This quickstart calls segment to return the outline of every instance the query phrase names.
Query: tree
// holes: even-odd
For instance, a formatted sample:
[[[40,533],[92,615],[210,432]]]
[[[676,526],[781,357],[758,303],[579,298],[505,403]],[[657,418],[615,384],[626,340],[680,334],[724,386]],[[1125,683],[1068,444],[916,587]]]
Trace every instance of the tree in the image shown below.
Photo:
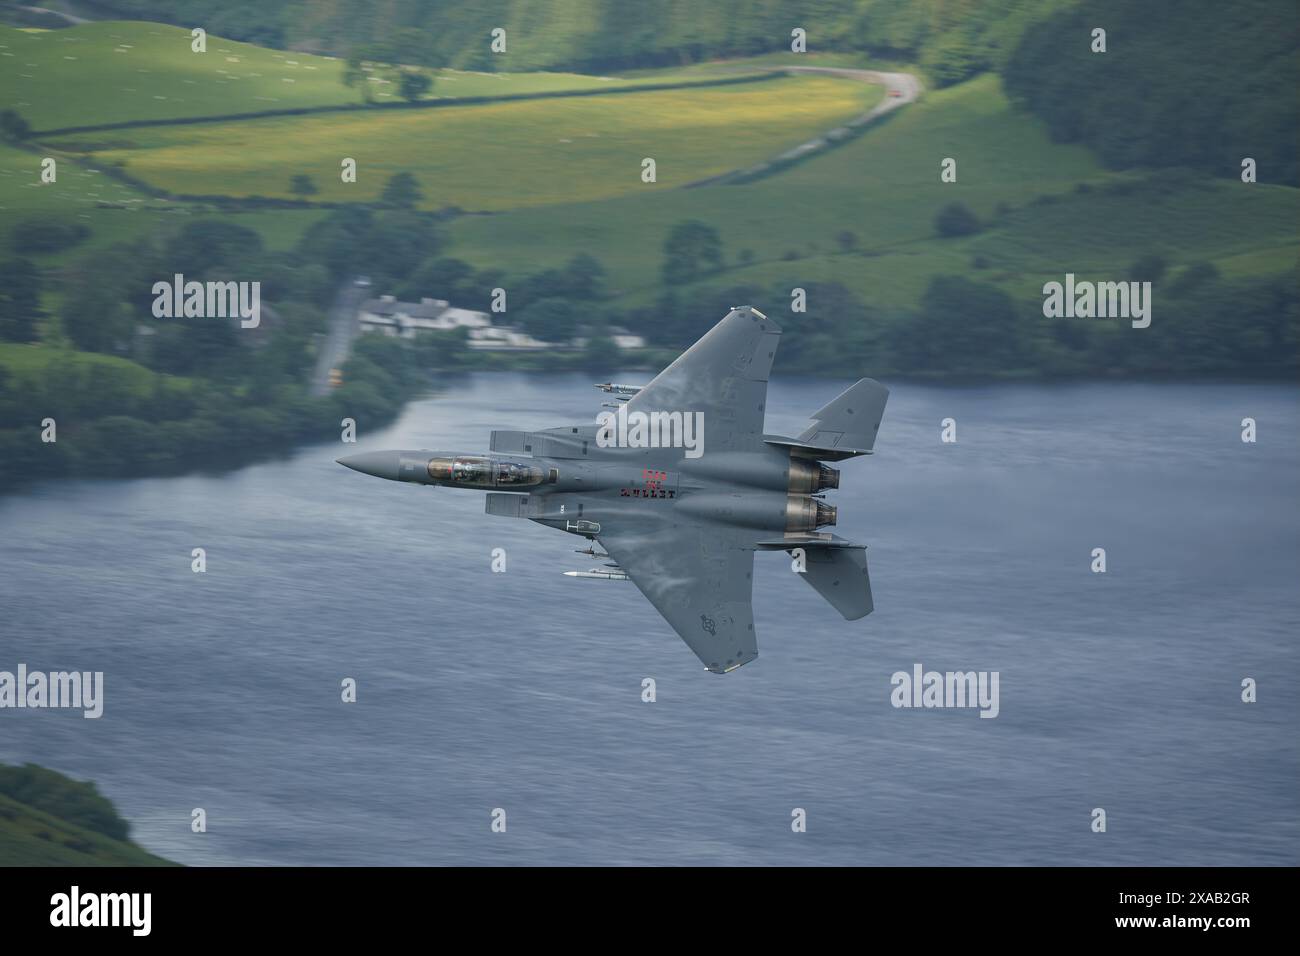
[[[342,76],[342,81],[344,85],[350,88],[366,82],[365,72],[362,67],[362,58],[359,51],[355,50],[348,56]]]
[[[843,230],[837,234],[836,240],[842,251],[846,253],[851,252],[857,248],[858,242],[858,236],[853,232],[849,230]]]
[[[91,234],[91,230],[82,223],[63,222],[56,219],[44,218],[23,220],[14,226],[11,236],[11,245],[16,253],[51,253],[65,250],[84,240]]]
[[[171,260],[160,262],[146,241],[113,245],[92,255],[88,254],[66,269],[60,315],[63,332],[82,350],[108,352],[130,345],[138,315],[148,315],[153,298],[150,287],[157,278],[185,270]]]
[[[954,276],[935,276],[930,282],[922,298],[921,311],[910,319],[895,322],[892,327],[894,346],[900,368],[910,372],[932,373],[942,372],[983,375],[1009,372],[1018,369],[1022,338],[1018,333],[1018,315],[1014,301],[998,287]]]
[[[11,109],[0,110],[0,137],[11,142],[17,142],[26,138],[30,133],[30,125],[20,114]]]
[[[445,258],[426,258],[412,273],[410,279],[398,290],[400,297],[414,299],[426,296],[440,298],[459,306],[468,307],[487,301],[490,289],[477,281],[474,268],[461,259]],[[427,254],[430,250],[424,247],[420,252]]]
[[[166,248],[162,257],[163,276],[178,272],[195,279],[206,273],[222,279],[237,277],[225,274],[236,270],[243,264],[261,260],[262,241],[260,235],[250,228],[221,219],[206,219],[185,224]]]
[[[43,313],[40,307],[40,274],[37,268],[29,259],[15,259],[0,264],[0,339],[13,342],[28,342],[37,339],[37,324]]]
[[[568,295],[574,298],[590,300],[603,298],[606,272],[602,264],[594,257],[586,253],[579,253],[570,259],[564,268],[564,277]]]
[[[953,202],[944,206],[935,217],[934,224],[936,233],[941,237],[952,238],[975,234],[982,228],[979,220],[971,210],[961,202]]]
[[[317,194],[319,190],[309,175],[299,173],[294,175],[291,180],[290,187],[290,191],[296,195],[303,196],[308,196]]]
[[[567,342],[576,335],[578,325],[576,309],[573,303],[565,299],[554,298],[538,300],[527,305],[519,312],[518,322],[529,334],[544,341],[559,343]]]
[[[424,197],[416,179],[411,173],[403,171],[394,174],[388,181],[383,190],[381,200],[384,204],[399,208],[411,208],[418,204]]]
[[[337,280],[348,275],[356,275],[358,268],[365,268],[365,238],[372,227],[374,215],[370,208],[354,205],[345,205],[334,210],[308,228],[299,242],[297,251],[310,261],[323,263]]]
[[[614,372],[619,368],[622,362],[622,352],[612,338],[602,334],[593,336],[588,340],[581,357],[582,368],[595,372]]]
[[[468,328],[459,327],[449,330],[420,330],[415,335],[414,350],[420,365],[425,368],[437,367],[444,368],[458,367],[466,364],[470,354],[468,343]]]
[[[673,227],[664,243],[664,260],[662,271],[665,282],[670,285],[679,285],[692,282],[712,271],[720,271],[723,260],[722,242],[718,232],[712,225],[696,220],[687,220],[679,223]]]
[[[371,103],[373,99],[370,79],[373,67],[367,65],[386,60],[381,45],[371,44],[354,48],[349,53],[342,76],[343,84],[349,88],[360,87],[364,102]]]
[[[404,278],[410,275],[428,254],[437,250],[441,244],[436,222],[430,216],[407,209],[396,209],[382,212],[376,216],[364,240],[364,254],[372,258],[371,275],[381,274],[396,278]]]
[[[401,97],[409,102],[414,102],[418,100],[432,88],[432,79],[426,74],[421,72],[403,71],[399,81],[399,93]]]
[[[1150,281],[1153,285],[1158,284],[1165,274],[1167,267],[1167,261],[1161,256],[1154,253],[1149,253],[1141,256],[1130,266],[1128,278],[1132,281]]]

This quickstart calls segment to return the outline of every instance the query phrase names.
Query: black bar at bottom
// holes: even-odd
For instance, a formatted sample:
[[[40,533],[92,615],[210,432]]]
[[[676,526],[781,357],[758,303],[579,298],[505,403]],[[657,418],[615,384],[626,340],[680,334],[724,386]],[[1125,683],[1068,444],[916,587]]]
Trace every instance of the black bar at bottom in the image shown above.
[[[0,925],[7,943],[34,936],[52,939],[76,932],[79,944],[146,938],[203,944],[277,939],[334,944],[351,937],[364,940],[477,926],[489,934],[545,925],[548,931],[583,934],[602,926],[655,935],[674,925],[710,924],[735,930],[856,925],[866,935],[907,926],[931,939],[960,938],[972,932],[984,940],[1053,934],[1186,940],[1194,936],[1229,944],[1259,929],[1278,931],[1289,921],[1281,914],[1293,873],[1283,868],[987,869],[539,869],[227,868],[111,869],[0,869]]]

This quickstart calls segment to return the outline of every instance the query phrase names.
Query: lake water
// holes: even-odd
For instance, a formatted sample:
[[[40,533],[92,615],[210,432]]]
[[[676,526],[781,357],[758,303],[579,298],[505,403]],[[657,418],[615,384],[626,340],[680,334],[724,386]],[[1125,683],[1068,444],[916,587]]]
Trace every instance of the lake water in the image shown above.
[[[759,660],[723,678],[708,673],[631,584],[562,577],[594,562],[571,551],[583,542],[524,521],[484,516],[482,494],[380,482],[334,464],[341,453],[389,446],[486,450],[489,430],[590,422],[602,397],[583,376],[479,373],[408,406],[396,424],[350,445],[317,446],[225,475],[47,484],[0,500],[0,669],[105,671],[105,716],[88,721],[75,711],[0,710],[0,762],[34,761],[99,783],[148,849],[186,864],[679,863],[718,864],[1298,864],[1300,557],[1300,388],[1250,385],[895,386],[873,457],[843,463],[837,533],[868,544],[876,612],[848,623],[792,572],[786,554],[759,554],[754,578]],[[927,669],[999,671],[1001,713],[892,707],[890,675],[919,663]],[[767,430],[791,434],[848,382],[780,379],[771,386]],[[940,443],[940,420],[957,419],[957,444]],[[1242,444],[1240,420],[1257,419],[1259,442]],[[507,549],[508,572],[489,572],[494,547]],[[358,681],[358,702],[340,702],[342,678]],[[208,833],[190,832],[194,807],[207,810]],[[191,572],[192,548],[207,549],[207,573]],[[1095,547],[1107,549],[1107,573],[1089,571]],[[1258,703],[1240,701],[1245,677],[1258,681]],[[794,807],[807,810],[807,833],[791,832]],[[1091,811],[1106,810],[1107,833],[1091,833]],[[507,832],[490,832],[495,807],[507,810]],[[642,678],[655,678],[657,701],[641,701]]]

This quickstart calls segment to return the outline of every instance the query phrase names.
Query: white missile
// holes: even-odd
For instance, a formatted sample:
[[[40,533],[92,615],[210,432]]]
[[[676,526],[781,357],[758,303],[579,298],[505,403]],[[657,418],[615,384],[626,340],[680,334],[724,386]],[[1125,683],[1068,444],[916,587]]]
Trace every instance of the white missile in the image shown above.
[[[612,383],[594,383],[596,388],[608,393],[617,393],[623,395],[631,396],[641,391],[644,386],[636,386],[610,382]]]
[[[563,572],[563,575],[578,578],[585,578],[611,580],[629,580],[628,574],[620,569],[604,570],[597,568],[593,568],[588,571],[569,571]]]

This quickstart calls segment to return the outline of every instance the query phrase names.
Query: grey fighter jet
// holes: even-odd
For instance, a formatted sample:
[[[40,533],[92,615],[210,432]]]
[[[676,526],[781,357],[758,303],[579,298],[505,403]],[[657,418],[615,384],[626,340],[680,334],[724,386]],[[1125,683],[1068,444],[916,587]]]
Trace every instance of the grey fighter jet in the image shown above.
[[[811,424],[795,438],[764,434],[766,390],[781,328],[753,307],[737,307],[645,387],[608,383],[597,386],[614,398],[597,422],[535,431],[492,431],[489,453],[392,450],[361,453],[338,462],[361,473],[393,480],[487,491],[486,513],[502,517],[525,518],[590,540],[583,554],[610,559],[597,569],[566,573],[579,578],[632,581],[712,673],[726,673],[757,658],[757,644],[751,601],[754,552],[786,551],[803,561],[802,577],[848,620],[860,619],[874,609],[864,547],[819,529],[836,523],[836,508],[824,500],[824,492],[839,487],[839,472],[825,463],[871,453],[889,393],[879,382],[863,378],[813,415]]]

